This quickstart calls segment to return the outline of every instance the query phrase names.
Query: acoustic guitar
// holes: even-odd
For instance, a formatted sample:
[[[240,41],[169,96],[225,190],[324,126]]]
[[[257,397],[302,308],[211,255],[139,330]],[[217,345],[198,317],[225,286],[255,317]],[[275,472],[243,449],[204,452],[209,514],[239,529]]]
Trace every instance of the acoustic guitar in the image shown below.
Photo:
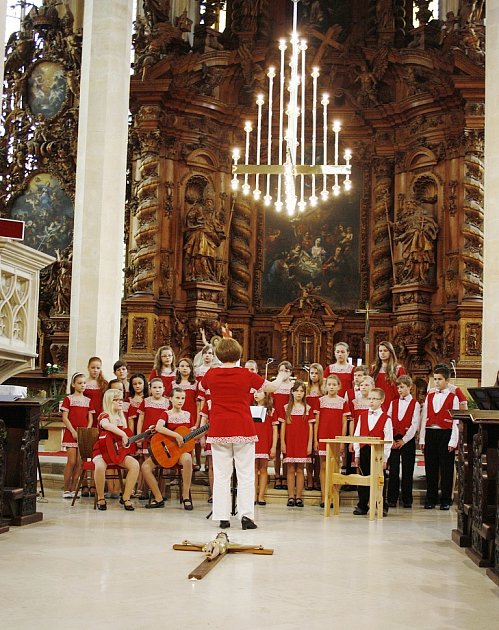
[[[153,436],[148,446],[149,453],[155,464],[165,468],[170,468],[176,465],[182,454],[190,452],[194,447],[196,438],[209,430],[209,424],[207,424],[191,431],[185,426],[180,426],[174,430],[183,437],[183,445],[179,446],[177,442],[174,438],[158,432]]]
[[[129,428],[122,428],[129,438],[127,446],[123,446],[122,437],[114,433],[107,431],[99,437],[99,447],[104,460],[109,465],[120,465],[127,455],[134,455],[137,450],[136,442],[148,437],[153,433],[154,429],[151,428],[141,434],[135,435]]]

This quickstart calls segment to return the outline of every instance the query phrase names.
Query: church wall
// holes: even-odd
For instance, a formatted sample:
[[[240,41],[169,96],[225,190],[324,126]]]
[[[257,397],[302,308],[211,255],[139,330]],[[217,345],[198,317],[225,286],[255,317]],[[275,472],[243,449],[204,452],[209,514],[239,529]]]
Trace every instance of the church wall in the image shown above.
[[[144,81],[132,80],[132,101],[135,112],[134,133],[141,134],[145,128],[157,129],[164,145],[164,122],[170,120],[168,147],[159,149],[158,191],[171,187],[173,207],[170,218],[159,210],[161,243],[156,241],[153,285],[140,292],[144,269],[139,270],[123,307],[128,328],[126,358],[138,366],[149,364],[155,347],[170,342],[179,354],[193,354],[200,344],[198,329],[202,324],[213,336],[220,332],[220,324],[227,320],[244,347],[245,358],[255,357],[262,366],[267,358],[289,358],[299,367],[305,359],[300,344],[313,343],[313,354],[305,358],[327,363],[332,355],[333,340],[351,339],[354,357],[366,358],[362,340],[365,315],[354,313],[368,302],[372,310],[369,335],[371,356],[379,340],[392,339],[404,364],[416,375],[426,376],[435,362],[454,360],[463,376],[478,375],[481,308],[481,273],[483,170],[483,68],[478,54],[461,45],[449,52],[458,27],[460,37],[468,26],[441,23],[442,35],[427,21],[413,33],[409,19],[402,26],[400,2],[394,15],[384,3],[355,8],[365,12],[365,24],[352,20],[368,48],[351,50],[348,62],[344,53],[354,32],[348,28],[349,8],[340,4],[334,16],[319,13],[302,15],[313,52],[321,55],[336,109],[344,124],[343,142],[352,146],[361,192],[359,206],[358,256],[359,290],[355,305],[332,307],[320,292],[304,290],[294,296],[290,286],[290,301],[274,309],[265,302],[266,211],[243,198],[232,199],[229,187],[231,146],[241,141],[241,122],[254,116],[251,98],[270,53],[261,44],[272,41],[267,23],[272,9],[264,3],[251,15],[241,14],[238,2],[232,5],[232,30],[222,36],[208,33],[188,66],[182,56],[170,56],[176,63],[161,61],[146,73]],[[191,188],[202,192],[194,194],[204,200],[203,177],[214,192],[214,208],[225,228],[212,262],[216,266],[186,278],[186,256],[190,256],[188,216],[194,215]],[[136,304],[147,304],[149,338],[139,353],[133,325]],[[154,125],[143,110],[153,101],[157,102]],[[333,17],[343,23],[344,33],[334,36]],[[173,282],[174,290],[161,293],[159,284]],[[143,255],[129,256],[132,265],[141,263]],[[331,36],[326,47],[321,43],[324,32]]]
[[[289,297],[273,303],[265,295],[270,211],[241,196],[234,198],[230,188],[232,146],[242,146],[244,120],[255,120],[254,94],[266,84],[265,68],[277,58],[275,39],[289,27],[291,2],[284,1],[246,3],[236,0],[228,4],[228,25],[223,35],[216,30],[216,3],[209,2],[201,25],[191,3],[142,3],[134,38],[135,58],[131,83],[128,194],[125,231],[126,261],[121,341],[122,355],[132,368],[149,369],[156,348],[170,343],[178,355],[193,355],[201,344],[199,329],[204,326],[208,337],[219,336],[226,322],[243,345],[245,358],[255,357],[262,367],[268,358],[292,360],[297,368],[313,360],[330,361],[334,341],[347,340],[352,346],[352,357],[366,359],[364,310],[370,306],[369,361],[379,340],[393,340],[402,360],[414,375],[426,377],[436,362],[454,360],[461,376],[479,375],[481,338],[483,218],[484,36],[481,15],[457,14],[437,23],[421,14],[419,27],[413,28],[410,1],[374,2],[303,3],[299,22],[309,44],[308,56],[321,67],[321,83],[331,96],[331,108],[343,122],[341,145],[352,147],[355,170],[356,217],[355,250],[356,293],[354,301],[332,300],[324,284],[306,279],[289,283]],[[64,363],[69,311],[58,313],[55,305],[42,301],[44,362],[56,350]],[[2,191],[6,212],[26,186],[28,174],[8,158],[7,169],[14,172],[15,189]],[[64,186],[74,195],[74,164],[50,162],[50,171],[63,176]],[[6,73],[11,109],[16,99],[14,68]],[[51,280],[68,282],[67,266],[61,263]],[[34,125],[46,137],[57,134],[57,124]],[[328,207],[332,234],[339,224],[333,203]],[[81,16],[81,2],[71,3],[75,27]],[[76,85],[67,106],[77,105]],[[71,156],[77,151],[73,142],[64,151]],[[36,158],[37,144],[28,146]],[[307,218],[301,225],[317,225]]]

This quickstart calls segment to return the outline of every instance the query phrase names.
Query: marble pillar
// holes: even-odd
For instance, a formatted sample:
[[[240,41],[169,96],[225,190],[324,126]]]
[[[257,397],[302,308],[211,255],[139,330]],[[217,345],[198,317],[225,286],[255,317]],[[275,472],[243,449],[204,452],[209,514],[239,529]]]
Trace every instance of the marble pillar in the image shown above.
[[[85,370],[89,356],[96,355],[103,359],[104,374],[108,377],[112,374],[112,364],[119,357],[120,311],[123,284],[124,248],[123,242],[130,73],[130,59],[133,0],[86,0],[85,5],[81,77],[75,208],[68,374]]]
[[[497,204],[499,197],[499,110],[497,106],[499,99],[499,85],[493,60],[499,59],[499,3],[491,3],[487,6],[486,65],[485,96],[485,182],[484,237],[484,278],[482,346],[482,385],[494,385],[499,367],[499,311],[497,307],[499,292],[499,215]]]

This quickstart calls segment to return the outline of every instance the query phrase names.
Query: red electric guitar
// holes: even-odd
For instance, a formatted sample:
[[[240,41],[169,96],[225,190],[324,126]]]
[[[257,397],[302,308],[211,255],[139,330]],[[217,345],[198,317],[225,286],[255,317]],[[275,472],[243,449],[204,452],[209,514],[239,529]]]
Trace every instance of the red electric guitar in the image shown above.
[[[99,447],[104,460],[107,464],[114,465],[120,465],[127,455],[133,455],[137,452],[137,447],[135,443],[152,435],[154,429],[152,428],[138,435],[134,435],[130,429],[126,428],[122,428],[129,438],[128,445],[123,447],[122,437],[109,431],[105,431],[99,438]]]
[[[170,468],[176,465],[182,454],[192,451],[197,437],[209,430],[209,423],[191,431],[186,426],[180,426],[174,430],[183,437],[184,444],[180,447],[174,438],[158,432],[153,436],[148,446],[149,453],[155,464],[165,468]]]

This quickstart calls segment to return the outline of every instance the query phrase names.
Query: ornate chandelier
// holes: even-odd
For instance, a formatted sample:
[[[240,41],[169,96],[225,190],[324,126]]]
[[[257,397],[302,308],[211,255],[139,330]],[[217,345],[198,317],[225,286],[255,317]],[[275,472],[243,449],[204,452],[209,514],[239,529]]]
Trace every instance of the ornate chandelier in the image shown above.
[[[232,190],[239,190],[239,175],[244,175],[242,191],[245,196],[251,193],[257,202],[262,196],[261,183],[265,182],[264,204],[269,207],[274,200],[275,209],[279,212],[285,207],[289,216],[294,216],[297,207],[300,212],[304,212],[308,204],[313,208],[319,203],[317,194],[322,176],[322,188],[319,193],[323,202],[329,198],[328,176],[333,176],[331,191],[334,197],[341,193],[339,175],[345,176],[343,184],[345,190],[351,190],[351,150],[344,150],[344,164],[339,164],[339,135],[341,128],[339,121],[333,121],[331,128],[335,138],[329,143],[329,129],[328,114],[329,96],[324,92],[320,102],[322,109],[322,157],[317,157],[318,109],[318,80],[320,72],[318,67],[313,67],[310,74],[312,81],[312,93],[311,108],[308,115],[311,122],[311,137],[307,134],[306,85],[307,81],[306,66],[307,41],[299,38],[297,30],[297,7],[299,0],[291,0],[293,4],[293,26],[290,41],[280,40],[280,72],[277,78],[275,67],[268,68],[267,125],[267,146],[262,148],[262,121],[264,114],[265,96],[259,93],[256,98],[257,112],[257,127],[256,152],[251,146],[252,123],[248,121],[244,124],[245,139],[244,164],[239,164],[241,153],[236,147],[232,152],[233,166]],[[277,142],[273,139],[274,109],[274,80],[278,81],[279,93],[278,124],[279,132]],[[306,140],[311,143],[311,164],[306,163]],[[289,71],[285,68],[285,53],[290,46]],[[333,163],[329,162],[329,144],[333,144]],[[256,164],[249,163],[251,149],[256,156]],[[307,183],[308,199],[305,198],[306,178],[310,178]],[[272,188],[273,182],[272,175],[277,177],[276,187]],[[285,104],[285,87],[287,76],[287,100]],[[271,195],[271,190],[275,192],[275,201]],[[285,115],[287,120],[284,128]]]

